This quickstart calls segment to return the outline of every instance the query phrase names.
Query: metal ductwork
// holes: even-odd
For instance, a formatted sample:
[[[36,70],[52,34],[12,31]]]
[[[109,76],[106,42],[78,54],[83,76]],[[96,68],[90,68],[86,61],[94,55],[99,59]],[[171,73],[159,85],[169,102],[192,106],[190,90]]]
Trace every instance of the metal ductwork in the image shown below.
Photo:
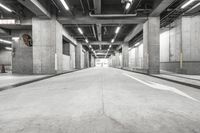
[[[137,13],[133,14],[100,14],[96,15],[98,14],[93,14],[89,13],[90,18],[91,17],[98,18],[116,18],[129,17],[136,17],[137,15]]]

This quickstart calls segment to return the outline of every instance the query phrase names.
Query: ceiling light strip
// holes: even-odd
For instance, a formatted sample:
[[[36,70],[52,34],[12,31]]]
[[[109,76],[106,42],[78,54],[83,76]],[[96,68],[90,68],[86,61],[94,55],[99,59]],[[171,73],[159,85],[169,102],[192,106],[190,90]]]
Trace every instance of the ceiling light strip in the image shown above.
[[[69,11],[69,7],[65,1],[66,0],[60,0],[66,10]]]
[[[1,3],[0,2],[0,7],[4,9],[9,12],[12,12],[12,10]]]
[[[0,43],[11,44],[12,44],[12,42],[7,40],[1,39],[0,38]]]
[[[182,9],[186,8],[188,6],[194,2],[196,0],[190,0],[184,4],[181,8]]]

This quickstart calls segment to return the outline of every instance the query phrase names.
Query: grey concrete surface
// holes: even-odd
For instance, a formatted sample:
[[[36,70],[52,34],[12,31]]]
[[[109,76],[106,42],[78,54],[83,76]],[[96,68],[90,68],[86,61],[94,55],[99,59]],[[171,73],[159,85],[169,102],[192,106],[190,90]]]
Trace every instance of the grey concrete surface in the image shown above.
[[[160,72],[160,26],[159,28],[160,22],[160,17],[150,17],[149,16],[148,21],[145,22],[143,26],[143,46],[143,69],[148,69],[148,73],[151,74],[159,74]]]
[[[9,72],[10,73],[0,73],[0,88],[2,88],[6,86],[9,86],[24,82],[33,80],[41,78],[48,76],[50,75],[23,75],[13,74]]]
[[[125,42],[122,46],[122,67],[126,67],[124,68],[129,67],[129,50],[128,52],[129,48],[129,44]],[[119,58],[118,56],[116,61],[118,62]]]
[[[15,37],[19,37],[19,39],[13,40],[12,48],[13,48],[11,55],[12,63],[11,63],[12,68],[12,72],[14,73],[21,74],[32,74],[33,72],[33,51],[32,47],[29,47],[25,45],[24,41],[22,36],[25,34],[32,36],[32,33],[30,29],[28,30],[12,30],[12,35]]]
[[[91,68],[41,81],[9,90],[0,92],[0,132],[3,133],[199,133],[200,131],[200,90],[195,89],[143,75],[112,68]]]

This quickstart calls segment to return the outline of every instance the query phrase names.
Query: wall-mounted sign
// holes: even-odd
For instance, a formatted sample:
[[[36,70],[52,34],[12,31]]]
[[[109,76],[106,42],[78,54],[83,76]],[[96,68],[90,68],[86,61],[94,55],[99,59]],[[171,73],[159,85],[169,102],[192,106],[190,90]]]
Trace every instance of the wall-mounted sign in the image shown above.
[[[26,46],[31,47],[32,47],[32,37],[30,35],[26,34],[25,33],[22,37],[24,42]]]

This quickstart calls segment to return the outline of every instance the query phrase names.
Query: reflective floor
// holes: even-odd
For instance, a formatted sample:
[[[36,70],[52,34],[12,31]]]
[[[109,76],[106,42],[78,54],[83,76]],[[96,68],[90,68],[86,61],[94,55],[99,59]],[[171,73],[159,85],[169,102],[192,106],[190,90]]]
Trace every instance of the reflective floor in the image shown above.
[[[11,89],[0,92],[0,133],[200,133],[200,90],[188,87],[162,80],[143,75],[112,68],[91,68],[59,76]]]

